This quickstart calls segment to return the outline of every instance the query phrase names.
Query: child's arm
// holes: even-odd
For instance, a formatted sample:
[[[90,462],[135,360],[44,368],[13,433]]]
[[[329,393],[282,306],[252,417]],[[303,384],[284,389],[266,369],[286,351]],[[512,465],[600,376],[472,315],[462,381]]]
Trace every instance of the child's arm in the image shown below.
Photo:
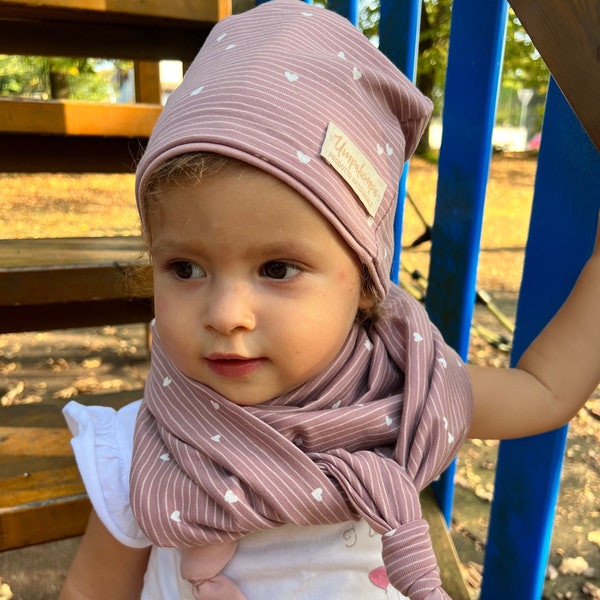
[[[594,252],[581,273],[571,293],[560,310],[529,347],[513,370],[468,366],[472,382],[474,398],[474,412],[469,437],[484,439],[507,439],[532,435],[556,429],[569,421],[590,396],[600,380],[600,232],[599,228]]]
[[[112,536],[92,510],[88,525],[58,600],[134,600],[139,598],[147,565],[150,549],[134,549],[124,546]]]

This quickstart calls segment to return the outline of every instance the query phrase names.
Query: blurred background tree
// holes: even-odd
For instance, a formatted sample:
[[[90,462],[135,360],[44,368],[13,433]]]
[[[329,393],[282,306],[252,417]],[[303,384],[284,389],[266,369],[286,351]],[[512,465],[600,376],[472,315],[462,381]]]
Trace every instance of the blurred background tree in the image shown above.
[[[115,101],[115,73],[129,69],[133,66],[132,61],[114,60],[109,61],[95,58],[71,58],[0,55],[0,96],[18,96],[39,99],[67,99],[106,102]]]
[[[130,73],[132,61],[85,58],[52,58],[0,55],[0,96],[20,96],[44,99],[72,99],[105,102],[116,101],[124,73]],[[507,27],[503,75],[497,110],[497,124],[510,127],[525,126],[530,134],[540,130],[549,76],[547,69],[514,12],[510,9]],[[422,6],[418,64],[416,83],[420,90],[434,101],[434,119],[440,119],[443,109],[443,100],[452,11],[452,0],[422,0]],[[379,0],[360,0],[359,26],[372,41],[377,44],[379,18]],[[419,151],[422,155],[429,152],[429,137],[424,135]],[[315,4],[326,5],[326,0],[315,0]]]

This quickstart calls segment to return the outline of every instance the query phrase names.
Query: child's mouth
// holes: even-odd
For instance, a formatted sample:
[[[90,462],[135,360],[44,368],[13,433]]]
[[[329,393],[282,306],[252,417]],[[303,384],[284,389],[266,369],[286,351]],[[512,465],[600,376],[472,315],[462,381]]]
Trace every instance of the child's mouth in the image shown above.
[[[220,376],[233,378],[246,376],[257,370],[264,362],[263,358],[210,357],[206,359],[209,367],[213,372]]]

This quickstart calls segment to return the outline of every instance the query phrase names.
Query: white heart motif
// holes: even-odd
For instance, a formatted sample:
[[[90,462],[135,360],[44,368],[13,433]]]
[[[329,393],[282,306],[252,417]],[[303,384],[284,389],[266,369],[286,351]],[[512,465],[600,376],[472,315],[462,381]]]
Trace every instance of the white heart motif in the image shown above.
[[[299,76],[295,73],[291,73],[293,72],[286,71],[285,74],[286,79],[290,82],[294,82],[298,80],[299,78]]]
[[[438,357],[438,361],[443,368],[447,368],[447,362],[445,358],[444,357],[440,357],[439,359]]]
[[[364,346],[367,351],[371,351],[373,347],[373,345],[371,341],[367,339],[364,343]]]
[[[313,15],[313,13],[309,12],[302,12],[302,15],[306,17],[312,17]]]
[[[443,420],[445,430],[448,430],[448,421],[446,417],[444,415]]]
[[[227,33],[225,33],[221,34],[221,35],[217,37],[217,41],[219,42],[223,40],[226,37]]]
[[[323,498],[323,491],[321,487],[314,489],[311,493],[311,494],[316,501],[321,502],[322,502]]]
[[[160,455],[159,459],[165,462],[166,462],[170,460],[170,455],[167,453],[163,453],[165,454]]]
[[[388,427],[391,426],[393,421],[391,417],[387,416],[386,415],[385,420],[386,424]]]
[[[333,409],[336,409],[340,407],[341,405],[341,400],[337,400],[332,406]]]
[[[210,438],[211,440],[217,443],[221,441],[221,436],[220,434],[216,434]]]
[[[163,380],[162,386],[164,387],[168,387],[172,382],[172,379],[168,376],[166,376]]]
[[[353,67],[353,78],[356,82],[357,81],[361,79],[363,75],[361,71],[356,67]]]
[[[423,338],[420,333],[416,332],[413,333],[413,338],[415,342],[422,342],[423,340]]]
[[[309,164],[311,160],[310,156],[306,155],[299,150],[297,152],[297,157],[299,161],[303,164]]]
[[[226,48],[226,50],[230,50],[236,47],[236,44],[229,44]]]
[[[220,407],[219,403],[213,400],[211,400],[211,404],[212,406],[215,410],[219,410],[220,408]]]
[[[386,143],[386,152],[388,156],[390,156],[392,155],[394,150],[393,149],[390,145]]]
[[[204,87],[205,86],[199,86],[199,87],[193,90],[190,94],[190,96],[194,96],[199,94],[203,91]]]
[[[239,499],[235,493],[231,490],[227,490],[224,496],[224,498],[226,502],[231,504],[235,503],[239,501]]]
[[[342,59],[346,59],[345,53],[343,51],[339,51],[341,52],[338,52],[337,56]]]
[[[170,516],[170,519],[176,522],[181,522],[180,514],[180,510],[176,510],[172,512]]]
[[[455,438],[454,439],[453,433],[452,435],[449,431],[448,436],[448,444],[452,444],[453,443]]]
[[[381,145],[377,144],[377,151],[379,155],[382,155],[384,153],[384,149]]]

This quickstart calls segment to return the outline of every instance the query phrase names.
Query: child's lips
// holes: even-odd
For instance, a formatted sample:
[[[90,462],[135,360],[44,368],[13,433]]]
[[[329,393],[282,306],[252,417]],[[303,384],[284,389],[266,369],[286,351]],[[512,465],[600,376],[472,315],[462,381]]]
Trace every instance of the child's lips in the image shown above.
[[[233,378],[246,376],[252,373],[261,367],[265,360],[264,358],[251,358],[236,356],[212,355],[206,358],[209,368],[216,374],[225,377]]]

